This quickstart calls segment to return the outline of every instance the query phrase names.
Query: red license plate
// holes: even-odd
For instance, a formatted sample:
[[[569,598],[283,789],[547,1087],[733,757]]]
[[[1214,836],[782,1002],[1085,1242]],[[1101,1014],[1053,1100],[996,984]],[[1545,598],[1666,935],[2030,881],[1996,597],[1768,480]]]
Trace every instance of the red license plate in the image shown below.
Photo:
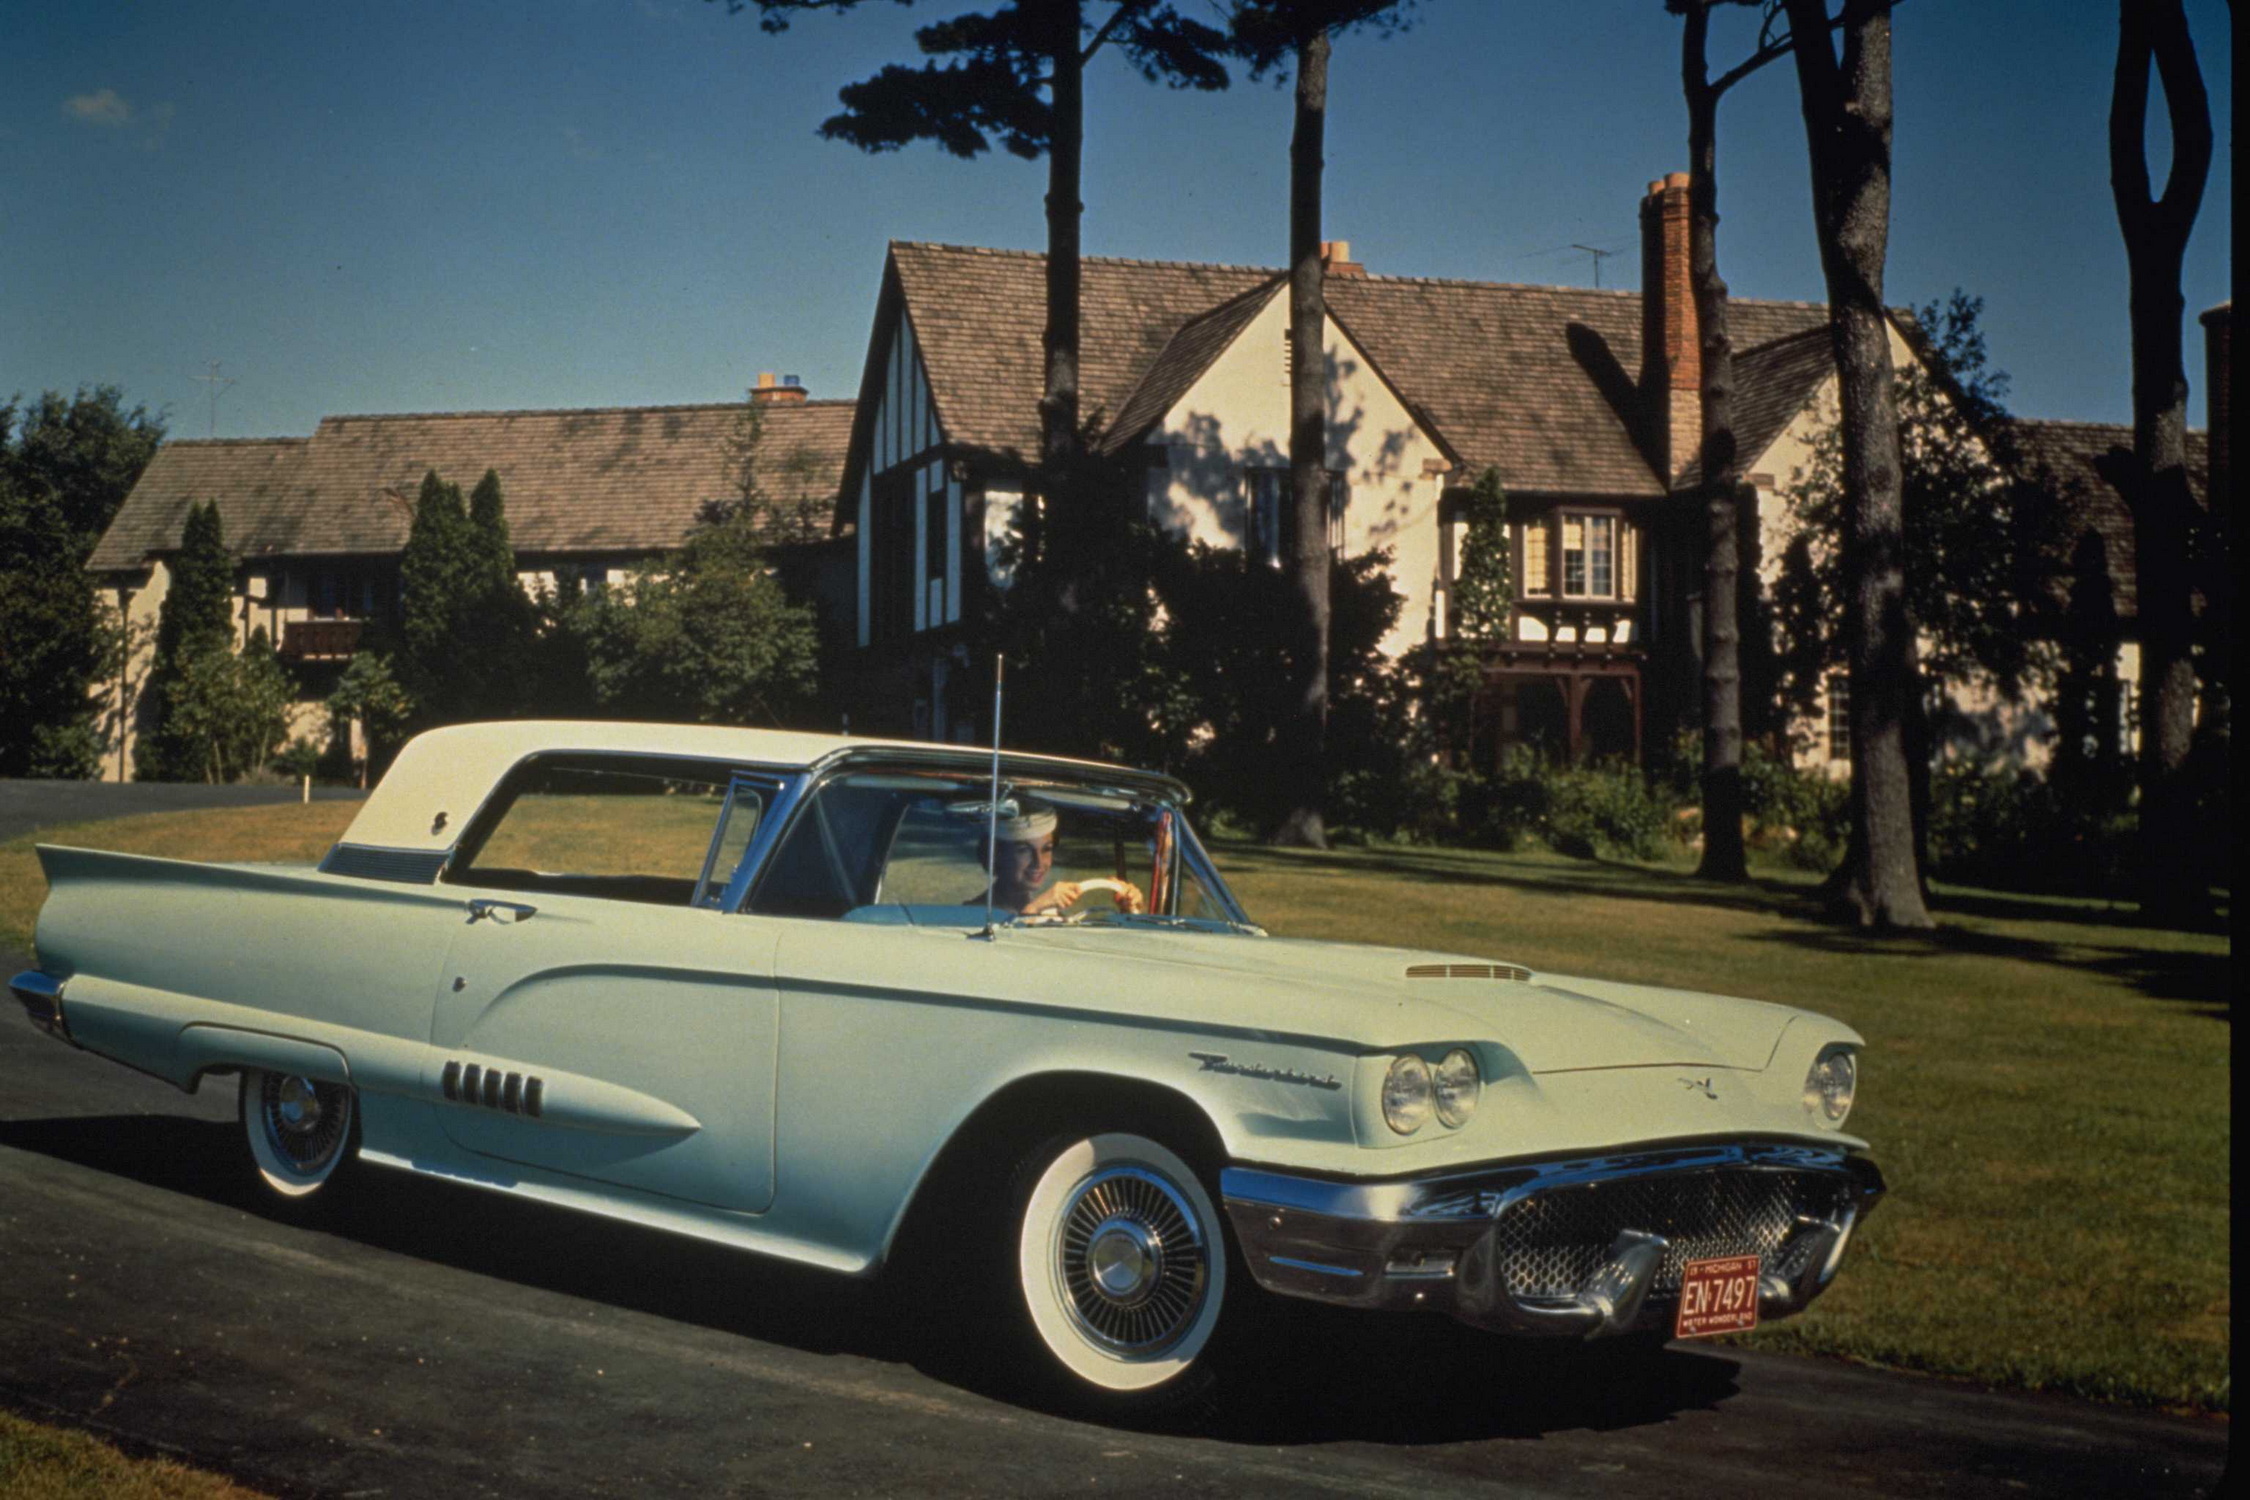
[[[1762,1260],[1755,1254],[1691,1261],[1685,1265],[1673,1337],[1684,1339],[1754,1329],[1758,1320],[1758,1286]]]

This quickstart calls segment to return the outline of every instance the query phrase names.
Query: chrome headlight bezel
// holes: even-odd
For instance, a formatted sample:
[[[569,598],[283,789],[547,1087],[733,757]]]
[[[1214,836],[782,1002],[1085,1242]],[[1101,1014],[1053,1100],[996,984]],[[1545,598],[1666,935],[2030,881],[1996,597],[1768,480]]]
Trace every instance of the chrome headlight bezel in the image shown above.
[[[1822,1049],[1809,1069],[1805,1079],[1803,1099],[1806,1109],[1817,1120],[1832,1128],[1840,1127],[1848,1116],[1855,1101],[1857,1077],[1856,1048],[1848,1044],[1834,1044]]]
[[[1390,1129],[1401,1136],[1413,1135],[1428,1122],[1434,1110],[1434,1088],[1429,1064],[1417,1054],[1405,1053],[1393,1059],[1383,1081],[1380,1100],[1383,1117]]]
[[[1439,1122],[1449,1129],[1459,1129],[1467,1123],[1480,1102],[1482,1078],[1475,1054],[1467,1048],[1457,1047],[1448,1052],[1431,1072],[1434,1109]]]

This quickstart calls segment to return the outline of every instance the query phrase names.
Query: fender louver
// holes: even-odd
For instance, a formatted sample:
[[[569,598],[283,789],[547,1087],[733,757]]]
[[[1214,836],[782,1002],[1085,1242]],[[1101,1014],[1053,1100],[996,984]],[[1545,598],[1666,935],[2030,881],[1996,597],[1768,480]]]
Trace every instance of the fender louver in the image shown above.
[[[1405,977],[1410,980],[1443,979],[1460,979],[1528,981],[1532,975],[1529,970],[1513,965],[1489,963],[1444,963],[1411,965],[1405,970]]]
[[[544,1086],[542,1078],[449,1060],[443,1071],[441,1083],[444,1099],[537,1118],[542,1114]]]

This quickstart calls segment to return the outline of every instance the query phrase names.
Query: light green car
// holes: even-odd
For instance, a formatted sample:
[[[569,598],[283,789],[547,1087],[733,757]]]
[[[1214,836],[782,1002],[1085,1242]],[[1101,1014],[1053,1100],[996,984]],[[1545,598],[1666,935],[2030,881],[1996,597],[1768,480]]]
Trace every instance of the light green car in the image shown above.
[[[281,1202],[310,1204],[356,1161],[406,1168],[849,1273],[925,1275],[1015,1343],[1048,1390],[1108,1414],[1136,1415],[1205,1388],[1241,1299],[1272,1293],[1376,1311],[1433,1310],[1502,1334],[1663,1339],[1738,1329],[1804,1308],[1828,1283],[1883,1180],[1845,1126],[1861,1038],[1825,1017],[1770,1004],[1543,974],[1500,960],[1269,936],[1238,905],[1194,836],[1177,781],[1112,766],[935,745],[687,726],[517,722],[441,729],[413,741],[318,868],[188,862],[42,846],[51,891],[37,926],[39,967],[10,983],[34,1020],[60,1039],[193,1090],[207,1074],[236,1075],[250,1161]]]

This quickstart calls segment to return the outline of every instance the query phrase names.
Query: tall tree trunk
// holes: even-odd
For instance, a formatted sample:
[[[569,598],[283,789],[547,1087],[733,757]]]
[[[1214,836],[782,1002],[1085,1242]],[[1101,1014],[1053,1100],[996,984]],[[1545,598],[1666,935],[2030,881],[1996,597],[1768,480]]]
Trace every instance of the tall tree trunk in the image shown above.
[[[1742,710],[1740,656],[1740,545],[1737,442],[1733,426],[1734,375],[1726,288],[1716,262],[1715,122],[1719,91],[1709,83],[1706,55],[1709,5],[1696,3],[1686,12],[1682,57],[1683,86],[1689,113],[1690,201],[1690,266],[1700,341],[1700,480],[1706,515],[1703,635],[1704,767],[1702,800],[1704,844],[1698,875],[1711,880],[1740,881],[1748,877],[1742,830]]]
[[[1328,523],[1324,269],[1321,253],[1321,210],[1327,82],[1331,42],[1325,26],[1302,36],[1297,46],[1294,127],[1291,148],[1290,259],[1292,505],[1285,558],[1300,606],[1289,662],[1295,676],[1292,717],[1282,748],[1288,764],[1291,808],[1272,837],[1275,844],[1326,847],[1321,804],[1324,784],[1330,613]]]
[[[2208,102],[2180,0],[2120,0],[2121,31],[2109,127],[2112,188],[2129,262],[2134,431],[2133,494],[2140,671],[2141,897],[2144,913],[2171,921],[2199,915],[2207,904],[2193,787],[2188,771],[2195,693],[2190,548],[2195,506],[2187,480],[2185,442],[2187,387],[2182,354],[2182,260],[2208,175],[2213,143]],[[2170,124],[2172,165],[2161,200],[2152,198],[2145,139],[2151,62],[2161,78]]]
[[[1053,115],[1047,195],[1046,320],[1043,332],[1044,388],[1040,404],[1043,480],[1050,506],[1076,489],[1080,476],[1080,382],[1082,163],[1084,120],[1081,0],[1051,0],[1050,103]]]
[[[1830,327],[1839,377],[1845,514],[1842,554],[1846,584],[1852,838],[1831,892],[1836,908],[1863,926],[1912,929],[1931,926],[1916,860],[1906,728],[1915,677],[1904,583],[1900,444],[1883,290],[1891,173],[1891,0],[1845,0],[1840,62],[1828,40],[1829,23],[1820,0],[1786,0],[1801,88],[1819,245],[1830,306]]]

